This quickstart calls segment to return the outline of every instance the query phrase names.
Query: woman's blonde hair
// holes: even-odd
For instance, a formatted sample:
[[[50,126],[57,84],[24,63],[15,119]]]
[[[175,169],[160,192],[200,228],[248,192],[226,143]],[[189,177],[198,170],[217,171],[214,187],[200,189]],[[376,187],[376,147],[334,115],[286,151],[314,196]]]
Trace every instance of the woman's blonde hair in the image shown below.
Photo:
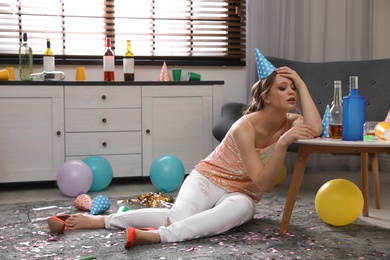
[[[265,104],[264,97],[265,94],[269,93],[270,89],[274,82],[276,77],[276,72],[274,71],[267,77],[255,83],[251,88],[252,100],[248,107],[244,112],[243,115],[258,111],[263,109]]]

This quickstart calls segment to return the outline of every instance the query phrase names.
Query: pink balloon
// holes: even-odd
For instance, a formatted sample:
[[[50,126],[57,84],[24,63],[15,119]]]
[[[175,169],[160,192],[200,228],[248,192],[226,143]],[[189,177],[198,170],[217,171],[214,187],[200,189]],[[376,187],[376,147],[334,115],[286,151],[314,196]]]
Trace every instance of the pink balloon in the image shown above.
[[[71,160],[64,163],[59,169],[57,173],[57,184],[60,190],[66,195],[70,197],[76,197],[87,192],[90,188],[92,184],[93,178],[92,172],[87,164],[80,160]]]

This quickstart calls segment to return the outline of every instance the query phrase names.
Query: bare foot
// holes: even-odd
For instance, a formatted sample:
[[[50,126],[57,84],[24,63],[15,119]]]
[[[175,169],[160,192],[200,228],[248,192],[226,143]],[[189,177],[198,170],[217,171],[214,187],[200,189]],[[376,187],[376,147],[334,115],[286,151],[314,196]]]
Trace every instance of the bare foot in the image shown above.
[[[66,225],[66,229],[70,230],[85,229],[104,229],[105,227],[105,220],[106,216],[96,215],[85,214],[79,213],[80,214],[75,214],[71,216],[65,221]]]

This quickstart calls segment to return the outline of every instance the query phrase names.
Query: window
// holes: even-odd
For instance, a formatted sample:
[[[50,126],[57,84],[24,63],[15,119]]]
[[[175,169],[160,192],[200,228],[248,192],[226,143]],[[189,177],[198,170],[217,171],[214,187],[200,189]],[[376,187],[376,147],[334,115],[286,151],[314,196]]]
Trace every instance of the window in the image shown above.
[[[29,44],[33,49],[34,57],[41,55],[46,50],[46,37],[51,39],[51,47],[57,58],[65,60],[78,59],[88,59],[101,57],[104,50],[104,37],[111,37],[116,57],[124,54],[126,50],[126,40],[131,40],[133,52],[136,56],[136,60],[156,60],[160,59],[183,60],[210,60],[227,62],[232,61],[242,63],[245,58],[245,0],[0,0],[0,51],[4,56],[17,57],[18,49],[22,41],[22,33],[27,31]]]

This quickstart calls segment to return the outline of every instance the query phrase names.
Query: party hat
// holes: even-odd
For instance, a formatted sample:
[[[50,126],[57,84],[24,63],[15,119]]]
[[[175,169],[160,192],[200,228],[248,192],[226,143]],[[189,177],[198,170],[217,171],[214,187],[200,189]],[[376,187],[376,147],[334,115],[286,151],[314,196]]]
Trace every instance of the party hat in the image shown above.
[[[171,81],[171,80],[167,66],[165,62],[164,62],[160,73],[159,80],[160,81]]]
[[[388,117],[384,120],[389,123],[390,123],[390,109],[387,116]]]
[[[329,122],[328,118],[330,109],[329,105],[327,105],[322,121],[322,135],[320,135],[324,138],[328,138],[330,137],[329,130]]]
[[[260,51],[256,48],[255,49],[256,63],[258,75],[258,79],[261,80],[267,77],[276,69],[275,66],[270,63]]]

